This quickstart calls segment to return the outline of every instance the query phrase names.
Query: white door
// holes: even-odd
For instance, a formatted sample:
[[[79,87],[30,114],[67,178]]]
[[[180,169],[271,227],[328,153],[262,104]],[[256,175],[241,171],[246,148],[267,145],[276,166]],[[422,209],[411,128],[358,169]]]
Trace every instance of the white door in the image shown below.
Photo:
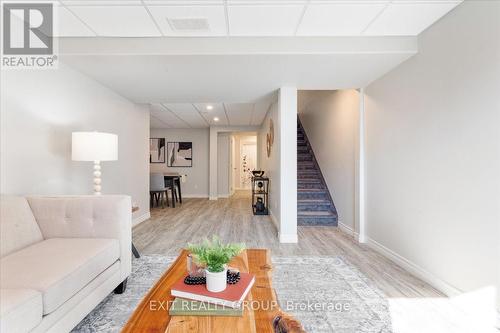
[[[251,189],[251,181],[252,171],[256,169],[257,155],[257,150],[256,143],[244,143],[241,145],[240,158],[240,188],[247,189]]]

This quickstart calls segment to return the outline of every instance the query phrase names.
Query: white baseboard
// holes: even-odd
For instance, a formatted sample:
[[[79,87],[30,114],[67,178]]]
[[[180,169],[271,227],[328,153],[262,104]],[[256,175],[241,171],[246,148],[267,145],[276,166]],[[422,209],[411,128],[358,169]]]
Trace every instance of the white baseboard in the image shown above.
[[[132,227],[134,227],[147,220],[151,218],[150,212],[148,212],[140,216],[133,219],[132,223]]]
[[[358,233],[351,227],[345,224],[340,221],[338,221],[338,226],[340,230],[348,235],[353,238],[357,240],[358,240],[359,236],[359,233]]]
[[[185,198],[207,198],[210,197],[206,194],[182,194],[182,197]]]
[[[374,250],[378,252],[389,259],[393,261],[406,270],[415,276],[421,279],[429,284],[449,297],[456,296],[462,293],[462,291],[439,278],[407,259],[398,254],[374,240],[368,237],[367,238],[367,245]]]
[[[279,222],[271,210],[269,210],[269,215],[273,224],[274,224],[278,232],[277,235],[280,243],[298,243],[298,238],[297,234],[284,234],[280,233],[280,229]]]
[[[279,239],[280,243],[298,243],[298,238],[297,234],[285,234],[279,233]]]

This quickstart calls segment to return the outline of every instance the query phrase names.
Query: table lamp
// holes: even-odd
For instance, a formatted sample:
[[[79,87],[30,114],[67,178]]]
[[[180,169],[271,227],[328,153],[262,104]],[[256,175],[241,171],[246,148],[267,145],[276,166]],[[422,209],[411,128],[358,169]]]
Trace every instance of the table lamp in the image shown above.
[[[94,195],[101,195],[101,170],[100,161],[112,161],[118,159],[118,137],[116,134],[97,132],[72,132],[72,161],[94,161]]]

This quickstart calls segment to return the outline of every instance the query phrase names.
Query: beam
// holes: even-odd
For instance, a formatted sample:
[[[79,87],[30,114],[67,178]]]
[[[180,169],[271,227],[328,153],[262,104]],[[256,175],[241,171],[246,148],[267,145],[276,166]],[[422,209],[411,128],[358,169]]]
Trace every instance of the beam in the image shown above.
[[[66,55],[268,55],[283,55],[292,54],[301,55],[322,54],[326,55],[333,54],[375,54],[402,53],[415,54],[418,50],[417,37],[383,36],[360,36],[358,37],[229,37],[223,38],[189,37],[117,38],[102,37],[82,38],[59,38],[59,55]]]

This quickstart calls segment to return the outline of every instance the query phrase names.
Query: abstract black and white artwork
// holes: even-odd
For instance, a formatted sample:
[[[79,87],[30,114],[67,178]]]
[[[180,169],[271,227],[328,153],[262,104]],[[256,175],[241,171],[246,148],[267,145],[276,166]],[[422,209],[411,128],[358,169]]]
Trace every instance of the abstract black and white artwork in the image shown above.
[[[192,167],[192,142],[167,142],[167,167]]]
[[[165,138],[151,138],[150,141],[150,163],[165,163]]]

